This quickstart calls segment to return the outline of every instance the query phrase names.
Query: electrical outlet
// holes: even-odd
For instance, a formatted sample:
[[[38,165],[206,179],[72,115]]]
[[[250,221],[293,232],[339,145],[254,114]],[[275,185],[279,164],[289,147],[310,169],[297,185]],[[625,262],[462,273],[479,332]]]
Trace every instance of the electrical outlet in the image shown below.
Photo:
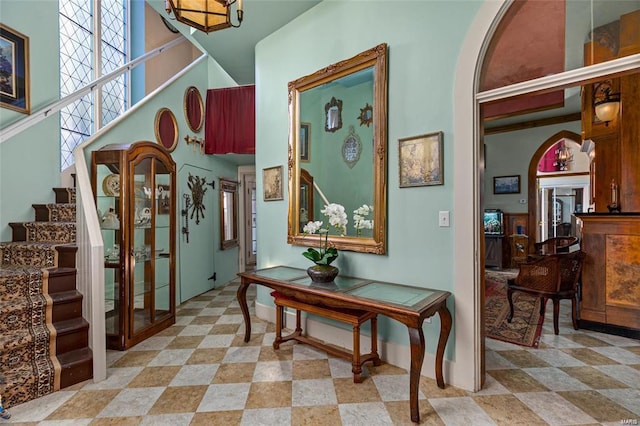
[[[449,227],[450,225],[449,216],[450,212],[448,211],[440,211],[439,214],[439,226],[442,227]]]
[[[520,199],[519,202],[521,204],[525,204],[527,203],[526,199]]]

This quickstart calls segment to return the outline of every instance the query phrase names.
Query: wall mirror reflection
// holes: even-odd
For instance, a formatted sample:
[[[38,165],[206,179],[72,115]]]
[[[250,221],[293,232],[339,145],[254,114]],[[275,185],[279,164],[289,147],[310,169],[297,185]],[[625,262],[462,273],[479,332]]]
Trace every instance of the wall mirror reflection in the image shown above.
[[[303,233],[302,228],[309,220],[328,221],[321,212],[327,204],[334,203],[344,206],[349,220],[346,233],[340,236],[336,230],[330,232],[329,239],[332,245],[338,249],[381,254],[385,254],[386,216],[386,195],[387,97],[387,44],[382,44],[357,55],[289,83],[290,116],[289,159],[289,212],[288,243],[310,246],[317,244],[317,239]],[[362,141],[357,162],[344,162],[343,144],[350,131],[355,133],[352,138]],[[373,210],[366,219],[372,221],[372,228],[357,229],[353,220],[353,212],[364,205],[371,206]],[[362,105],[372,106],[366,111],[371,120],[371,126],[360,126]],[[302,126],[324,128],[324,132],[304,133]],[[310,140],[300,141],[301,135],[305,135]],[[301,146],[310,151],[302,152]]]
[[[229,248],[238,246],[237,194],[238,182],[224,178],[220,178],[220,229],[221,251]]]

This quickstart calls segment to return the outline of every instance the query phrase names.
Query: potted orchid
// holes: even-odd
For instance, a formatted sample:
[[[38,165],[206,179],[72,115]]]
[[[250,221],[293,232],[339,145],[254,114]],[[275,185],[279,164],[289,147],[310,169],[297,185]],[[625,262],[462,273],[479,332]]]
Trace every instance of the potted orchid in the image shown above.
[[[303,228],[304,234],[308,235],[317,233],[319,237],[319,249],[309,248],[302,255],[311,261],[315,264],[306,270],[313,282],[332,282],[339,271],[337,267],[331,266],[331,264],[338,256],[338,250],[334,247],[329,247],[328,236],[330,227],[334,228],[342,235],[346,234],[347,218],[344,207],[340,204],[330,203],[320,212],[328,218],[328,225],[324,225],[324,221],[309,221]]]

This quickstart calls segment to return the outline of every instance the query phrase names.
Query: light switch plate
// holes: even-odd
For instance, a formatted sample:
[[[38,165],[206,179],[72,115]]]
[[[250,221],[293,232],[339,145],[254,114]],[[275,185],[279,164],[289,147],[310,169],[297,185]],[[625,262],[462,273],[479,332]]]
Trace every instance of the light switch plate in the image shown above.
[[[439,226],[442,227],[449,227],[450,225],[450,212],[448,211],[440,211],[439,214]]]

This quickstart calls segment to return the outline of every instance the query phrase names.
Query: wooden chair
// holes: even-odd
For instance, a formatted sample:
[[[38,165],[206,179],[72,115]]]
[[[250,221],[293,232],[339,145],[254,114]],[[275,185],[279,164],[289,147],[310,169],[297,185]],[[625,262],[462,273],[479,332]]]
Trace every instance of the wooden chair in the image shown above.
[[[585,255],[583,251],[576,251],[572,253],[554,254],[542,256],[537,259],[519,265],[519,272],[517,278],[507,280],[508,286],[507,295],[510,308],[510,312],[507,319],[510,323],[514,314],[512,295],[516,291],[520,291],[540,297],[541,301],[540,312],[544,320],[545,307],[547,299],[552,299],[554,306],[554,334],[559,335],[558,319],[560,299],[572,299],[572,320],[574,329],[578,330],[577,321],[577,304],[578,284]]]
[[[546,255],[560,253],[565,253],[569,251],[569,247],[579,242],[578,238],[574,236],[562,236],[550,238],[544,241],[540,242],[534,244],[535,254],[538,255]]]

